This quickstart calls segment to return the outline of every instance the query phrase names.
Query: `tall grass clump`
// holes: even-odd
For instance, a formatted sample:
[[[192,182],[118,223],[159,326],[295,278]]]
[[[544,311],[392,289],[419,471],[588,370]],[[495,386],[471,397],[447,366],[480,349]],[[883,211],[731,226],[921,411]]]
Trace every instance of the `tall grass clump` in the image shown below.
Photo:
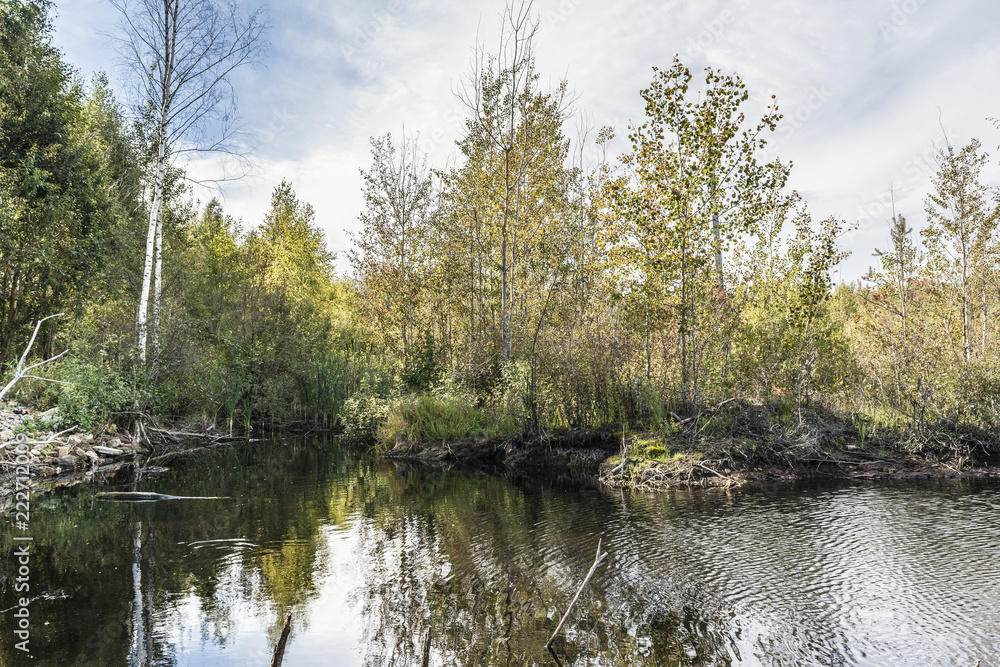
[[[392,446],[399,439],[418,442],[440,442],[468,437],[498,437],[515,433],[518,429],[518,420],[510,415],[499,414],[476,406],[472,397],[464,392],[448,391],[439,391],[429,394],[413,395],[402,397],[392,402],[384,422],[378,432],[378,443],[383,446]]]
[[[394,376],[393,366],[367,346],[352,344],[304,363],[297,371],[294,378],[296,409],[304,418],[330,425],[341,417],[345,404],[349,398],[365,390],[375,394],[381,392]]]

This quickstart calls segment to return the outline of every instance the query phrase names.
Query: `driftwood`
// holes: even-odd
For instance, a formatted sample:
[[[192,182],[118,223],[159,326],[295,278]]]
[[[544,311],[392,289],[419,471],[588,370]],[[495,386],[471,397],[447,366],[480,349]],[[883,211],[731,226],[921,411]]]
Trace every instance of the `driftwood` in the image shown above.
[[[290,631],[291,616],[290,612],[287,616],[278,641],[275,648],[270,665],[270,667],[281,667],[286,644]]]
[[[102,500],[122,501],[133,502],[142,502],[166,500],[195,500],[218,499],[226,499],[229,497],[199,497],[179,496],[150,492],[97,492],[96,498]]]
[[[552,643],[560,632],[584,589],[596,570],[598,566],[608,554],[608,552],[601,553],[601,542],[599,539],[595,560],[589,571],[571,602],[567,610],[559,622],[555,630],[546,644],[547,649],[552,653]]]

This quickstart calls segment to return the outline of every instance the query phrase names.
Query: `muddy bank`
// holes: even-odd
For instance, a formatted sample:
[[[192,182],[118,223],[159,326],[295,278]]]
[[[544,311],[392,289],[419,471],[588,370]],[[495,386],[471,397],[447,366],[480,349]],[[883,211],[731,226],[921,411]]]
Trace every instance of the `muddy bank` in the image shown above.
[[[468,438],[456,441],[430,443],[398,441],[395,446],[383,454],[384,458],[399,461],[406,461],[438,468],[496,471],[501,470],[527,472],[542,470],[552,474],[587,477],[596,476],[603,461],[621,449],[621,438],[610,431],[593,432],[569,431],[555,434],[530,435],[518,434],[501,438]]]
[[[988,477],[1000,477],[1000,459],[976,463],[928,458],[905,452],[865,451],[855,447],[823,452],[810,451],[798,457],[788,454],[779,461],[735,456],[742,442],[716,443],[710,447],[675,447],[664,461],[631,455],[636,437],[628,438],[623,449],[622,434],[609,431],[590,433],[580,431],[544,436],[493,438],[471,438],[448,443],[399,442],[382,456],[389,459],[436,468],[496,472],[544,473],[589,482],[596,478],[606,488],[652,491],[698,487],[736,488],[813,479],[872,480],[901,480]]]
[[[626,458],[624,465],[619,455],[601,463],[599,474],[602,484],[614,488],[625,488],[642,491],[652,491],[675,488],[710,487],[737,488],[812,479],[834,479],[863,481],[935,479],[985,477],[1000,477],[1000,466],[993,464],[969,465],[929,460],[901,453],[881,454],[870,452],[843,451],[830,453],[826,456],[793,460],[781,463],[699,458],[695,452],[672,461],[656,461]]]

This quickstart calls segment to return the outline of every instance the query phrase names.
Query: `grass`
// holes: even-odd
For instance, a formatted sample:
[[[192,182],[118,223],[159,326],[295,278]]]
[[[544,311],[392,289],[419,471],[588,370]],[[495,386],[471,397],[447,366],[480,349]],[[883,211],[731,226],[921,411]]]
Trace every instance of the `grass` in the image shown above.
[[[637,437],[629,452],[630,458],[667,463],[686,459],[699,460],[704,457],[701,451],[689,450],[676,450],[672,447],[659,436],[651,436],[649,437]]]
[[[513,434],[518,428],[513,419],[499,418],[488,412],[476,407],[466,397],[459,395],[433,395],[423,394],[399,399],[391,406],[387,420],[379,432],[379,442],[384,446],[392,446],[400,433],[407,441],[426,442],[441,442],[469,437],[495,437]]]

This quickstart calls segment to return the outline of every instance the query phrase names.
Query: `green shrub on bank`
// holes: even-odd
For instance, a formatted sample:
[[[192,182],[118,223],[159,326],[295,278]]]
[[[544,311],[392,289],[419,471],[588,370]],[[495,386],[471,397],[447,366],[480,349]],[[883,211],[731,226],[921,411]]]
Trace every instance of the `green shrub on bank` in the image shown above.
[[[61,380],[67,384],[61,384],[58,399],[59,421],[61,428],[75,427],[89,429],[108,421],[116,414],[125,410],[130,402],[130,392],[127,384],[117,372],[106,364],[71,358],[64,363],[60,370]]]
[[[374,437],[385,424],[392,406],[392,398],[363,392],[359,392],[347,400],[342,407],[340,416],[346,436],[368,440]]]
[[[389,366],[375,364],[365,369],[361,377],[358,390],[345,400],[339,412],[339,418],[347,436],[369,440],[375,438],[386,421],[393,402],[401,394],[401,386],[398,378]]]

